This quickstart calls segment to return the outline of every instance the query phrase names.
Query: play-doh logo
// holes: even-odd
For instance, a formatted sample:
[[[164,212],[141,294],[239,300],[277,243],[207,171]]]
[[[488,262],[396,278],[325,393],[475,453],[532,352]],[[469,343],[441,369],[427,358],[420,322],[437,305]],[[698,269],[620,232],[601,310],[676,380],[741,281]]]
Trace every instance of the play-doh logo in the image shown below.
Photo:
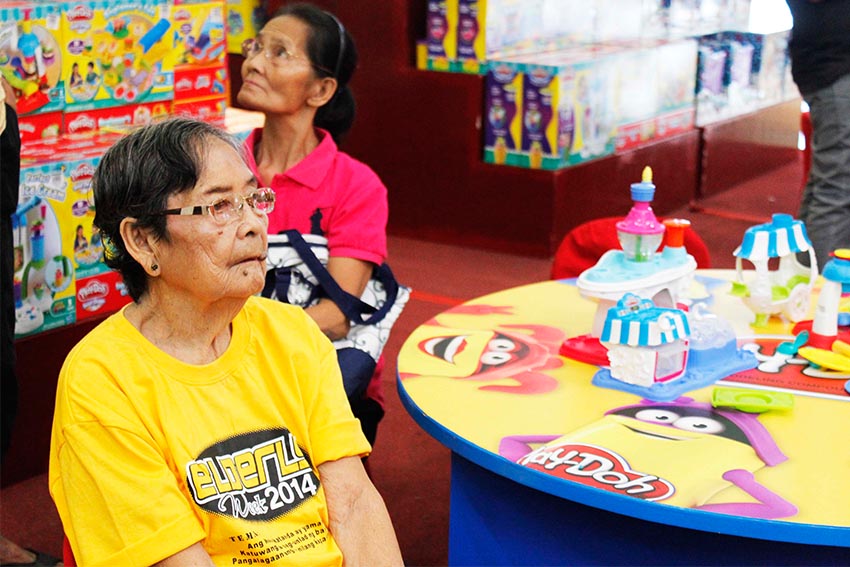
[[[93,19],[93,10],[85,5],[77,4],[70,8],[66,13],[66,18],[71,22],[75,22]]]
[[[82,287],[77,290],[77,298],[82,307],[85,311],[94,312],[98,310],[105,304],[109,289],[108,285],[98,280],[91,280]]]
[[[551,81],[552,75],[546,68],[537,67],[528,72],[526,75],[532,85],[539,87],[548,85]]]
[[[512,67],[508,65],[498,65],[498,64],[493,67],[491,67],[491,71],[495,79],[500,82],[506,82],[510,81],[514,78],[516,74],[516,70]]]
[[[94,166],[90,163],[81,163],[72,171],[70,173],[71,180],[76,183],[76,182],[91,178],[94,174],[95,170]]]
[[[625,460],[619,455],[597,446],[582,444],[566,444],[552,447],[543,446],[517,461],[526,467],[593,487],[650,501],[662,500],[671,496],[676,491],[671,483],[654,475],[633,471]]]
[[[208,512],[254,521],[268,521],[285,514],[317,494],[320,484],[308,455],[304,453],[291,432],[284,428],[270,430],[256,431],[236,436],[217,443],[205,450],[195,459],[185,464],[187,483],[196,504]]]
[[[91,117],[83,113],[68,123],[67,128],[69,133],[73,133],[83,131],[88,131],[96,129],[96,121]]]

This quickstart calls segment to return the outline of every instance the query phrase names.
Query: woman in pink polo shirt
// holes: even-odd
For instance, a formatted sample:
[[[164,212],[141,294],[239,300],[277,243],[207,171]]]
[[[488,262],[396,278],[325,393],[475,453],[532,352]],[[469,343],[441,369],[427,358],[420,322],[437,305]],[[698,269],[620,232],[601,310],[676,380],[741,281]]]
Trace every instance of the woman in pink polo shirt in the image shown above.
[[[348,85],[357,64],[357,52],[351,37],[335,16],[310,4],[300,3],[287,5],[278,10],[257,35],[243,44],[242,86],[237,97],[241,106],[265,113],[265,126],[251,132],[245,143],[248,162],[260,184],[274,189],[279,206],[269,215],[269,232],[273,234],[293,228],[304,234],[321,234],[327,238],[329,251],[328,271],[345,291],[360,298],[374,268],[386,259],[387,191],[379,177],[366,165],[337,150],[337,140],[350,129],[354,116],[354,99]],[[374,444],[377,425],[384,414],[379,375],[377,371],[363,399],[352,401],[352,409],[361,422],[367,438]],[[329,298],[306,310],[332,340],[345,337],[349,330],[349,320]]]

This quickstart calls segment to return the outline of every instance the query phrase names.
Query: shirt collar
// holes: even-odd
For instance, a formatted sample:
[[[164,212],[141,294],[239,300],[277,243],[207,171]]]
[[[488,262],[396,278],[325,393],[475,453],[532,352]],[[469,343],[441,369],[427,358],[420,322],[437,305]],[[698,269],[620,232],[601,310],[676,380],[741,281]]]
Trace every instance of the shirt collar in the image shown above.
[[[276,174],[275,177],[284,176],[312,190],[317,190],[332,168],[338,149],[331,135],[324,129],[316,128],[316,133],[319,139],[319,144],[312,152],[297,164],[285,172]],[[246,141],[249,149],[247,157],[249,164],[254,171],[258,170],[254,154],[255,143],[260,140],[262,135],[262,128],[253,130]],[[270,183],[275,186],[275,178]]]

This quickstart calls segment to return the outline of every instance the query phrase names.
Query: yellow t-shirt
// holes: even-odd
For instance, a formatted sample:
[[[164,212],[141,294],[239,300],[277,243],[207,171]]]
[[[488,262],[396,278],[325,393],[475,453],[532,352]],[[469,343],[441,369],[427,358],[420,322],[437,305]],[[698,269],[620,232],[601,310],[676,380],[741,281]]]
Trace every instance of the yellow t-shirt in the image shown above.
[[[225,353],[211,365],[186,365],[156,348],[135,329],[120,311],[89,333],[68,356],[60,375],[51,444],[49,487],[79,565],[150,565],[200,540],[217,565],[339,565],[342,554],[330,535],[325,497],[317,471],[318,464],[348,456],[363,456],[371,450],[347,404],[333,347],[302,309],[253,296],[233,321],[231,342]]]

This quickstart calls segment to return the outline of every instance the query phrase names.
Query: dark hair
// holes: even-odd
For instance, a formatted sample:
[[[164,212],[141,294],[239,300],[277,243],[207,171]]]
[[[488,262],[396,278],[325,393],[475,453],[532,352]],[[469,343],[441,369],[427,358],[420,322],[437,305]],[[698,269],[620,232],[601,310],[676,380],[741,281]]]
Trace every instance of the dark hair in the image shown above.
[[[310,29],[307,41],[307,54],[316,72],[322,77],[334,77],[337,81],[337,90],[332,98],[323,106],[319,108],[314,119],[314,126],[326,129],[337,143],[351,127],[354,120],[356,107],[354,97],[349,85],[358,63],[358,55],[353,39],[336,16],[309,3],[300,2],[283,6],[275,12],[272,18],[283,16],[295,17],[306,24]]]
[[[171,195],[190,190],[195,186],[204,169],[205,150],[206,142],[212,138],[222,140],[241,153],[238,144],[228,133],[212,125],[186,118],[174,118],[161,122],[141,127],[118,141],[106,151],[95,171],[92,181],[95,211],[94,225],[101,231],[105,263],[120,272],[131,298],[137,302],[147,290],[148,277],[144,269],[128,252],[120,233],[120,225],[123,219],[129,217],[135,218],[139,227],[151,229],[156,237],[168,241],[165,216],[158,213],[167,207],[167,200]]]

